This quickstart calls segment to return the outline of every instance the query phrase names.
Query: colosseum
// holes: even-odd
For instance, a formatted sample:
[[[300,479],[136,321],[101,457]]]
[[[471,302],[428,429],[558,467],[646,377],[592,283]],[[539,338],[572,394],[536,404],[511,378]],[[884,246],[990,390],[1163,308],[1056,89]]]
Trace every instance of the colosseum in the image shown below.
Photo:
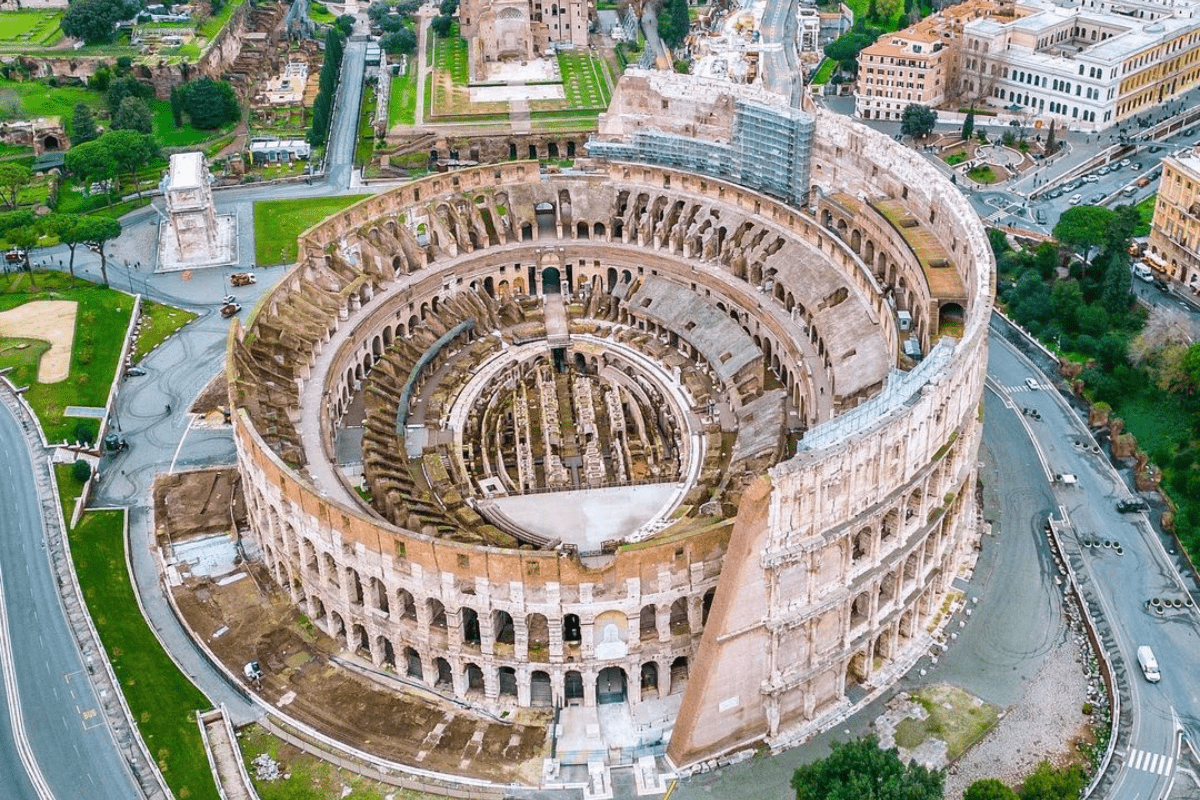
[[[433,175],[366,199],[302,234],[298,263],[231,336],[228,374],[241,479],[266,566],[297,606],[347,650],[428,690],[486,710],[553,706],[595,722],[608,744],[667,754],[678,769],[755,746],[782,747],[798,741],[894,681],[929,649],[977,545],[976,465],[994,263],[982,226],[957,190],[914,152],[852,121],[821,111],[801,112],[743,88],[627,74],[586,158],[567,171],[516,161]]]

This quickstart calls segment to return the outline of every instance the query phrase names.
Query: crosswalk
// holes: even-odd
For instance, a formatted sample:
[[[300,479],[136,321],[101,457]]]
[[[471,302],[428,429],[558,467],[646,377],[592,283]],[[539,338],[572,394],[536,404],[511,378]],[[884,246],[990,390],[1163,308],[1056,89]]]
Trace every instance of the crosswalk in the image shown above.
[[[1020,385],[1007,386],[1003,387],[1006,393],[1011,394],[1032,391],[1033,388],[1025,384],[1018,384]]]
[[[1167,776],[1171,774],[1173,763],[1173,757],[1132,748],[1128,752],[1127,764],[1132,769],[1146,772],[1163,776]]]

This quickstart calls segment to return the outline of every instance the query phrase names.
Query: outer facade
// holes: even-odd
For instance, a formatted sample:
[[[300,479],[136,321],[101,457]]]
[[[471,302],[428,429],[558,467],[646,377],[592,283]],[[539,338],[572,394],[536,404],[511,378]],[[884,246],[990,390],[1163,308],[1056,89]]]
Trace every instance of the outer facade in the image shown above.
[[[1162,162],[1162,173],[1151,228],[1147,260],[1158,269],[1166,272],[1173,278],[1182,282],[1194,292],[1200,291],[1200,157],[1192,150],[1186,154],[1164,158]]]
[[[974,476],[992,286],[990,250],[981,226],[959,194],[919,158],[872,131],[823,113],[817,117],[812,162],[813,204],[803,211],[710,177],[640,164],[605,163],[586,175],[545,175],[533,163],[512,163],[427,178],[361,202],[304,234],[300,262],[231,340],[229,377],[240,469],[254,529],[274,578],[319,626],[372,661],[458,699],[485,706],[629,702],[680,695],[678,717],[661,733],[676,764],[689,764],[758,742],[784,745],[848,707],[848,686],[884,687],[926,650],[956,575],[970,560],[976,520]],[[416,342],[461,335],[459,354],[486,340],[460,326],[464,318],[504,336],[543,325],[530,295],[549,305],[557,286],[569,297],[570,335],[611,329],[653,359],[684,355],[738,414],[737,444],[728,463],[714,463],[713,427],[688,438],[704,465],[671,528],[588,559],[568,550],[504,546],[455,494],[471,492],[451,448],[439,505],[381,462],[374,491],[390,497],[387,512],[364,507],[330,463],[333,428],[369,383],[385,398],[395,353]],[[756,357],[735,375],[722,372],[724,354],[659,307],[653,292],[699,296],[736,322]],[[915,366],[902,360],[896,310],[908,311],[927,359]],[[784,460],[785,411],[807,428],[794,456]]]

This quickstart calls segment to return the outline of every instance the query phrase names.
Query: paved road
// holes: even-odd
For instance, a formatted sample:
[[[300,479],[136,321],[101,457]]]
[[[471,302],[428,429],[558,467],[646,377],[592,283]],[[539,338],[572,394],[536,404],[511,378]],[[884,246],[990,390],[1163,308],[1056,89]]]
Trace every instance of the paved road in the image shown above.
[[[0,648],[8,651],[3,660],[5,706],[0,723],[0,780],[4,798],[46,798],[45,793],[35,793],[27,769],[44,776],[44,787],[63,800],[80,797],[128,800],[140,795],[102,713],[73,636],[65,620],[46,551],[40,498],[46,489],[37,485],[31,454],[18,423],[8,408],[0,403],[0,452],[5,453],[2,477],[6,502],[0,518],[0,572],[3,587],[0,599],[0,614],[7,619],[7,639],[0,637]],[[32,763],[27,766],[14,758],[14,718],[8,711],[15,680],[24,731],[16,740],[26,735]]]
[[[1163,796],[1177,757],[1176,714],[1193,737],[1200,735],[1200,699],[1196,695],[1193,664],[1200,663],[1200,633],[1194,608],[1157,615],[1146,607],[1151,597],[1184,599],[1189,587],[1199,597],[1193,575],[1185,583],[1144,514],[1121,514],[1115,510],[1116,501],[1130,496],[1124,481],[1100,450],[1075,411],[1039,376],[1039,389],[1030,390],[1023,382],[1034,373],[1030,364],[996,336],[991,349],[989,373],[1018,407],[1037,410],[1040,420],[1023,413],[1020,417],[1050,475],[1075,474],[1077,485],[1054,482],[1057,506],[1054,516],[1070,523],[1063,528],[1064,549],[1078,555],[1081,583],[1099,593],[1100,628],[1109,654],[1117,660],[1117,680],[1130,694],[1126,713],[1132,712],[1132,729],[1116,752],[1120,771],[1105,796],[1153,798]],[[1135,656],[1138,645],[1152,645],[1163,666],[1162,683],[1150,684],[1142,678]],[[1111,547],[1089,547],[1082,544],[1095,539],[1121,542],[1124,553],[1120,555]]]

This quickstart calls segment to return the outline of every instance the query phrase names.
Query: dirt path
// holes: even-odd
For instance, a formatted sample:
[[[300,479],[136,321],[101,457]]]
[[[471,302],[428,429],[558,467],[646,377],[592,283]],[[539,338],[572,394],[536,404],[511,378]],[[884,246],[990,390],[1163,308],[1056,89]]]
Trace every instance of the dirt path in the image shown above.
[[[39,364],[38,381],[45,384],[55,383],[65,380],[69,374],[77,308],[76,301],[39,301],[29,302],[0,314],[0,336],[40,339],[49,342],[50,348],[43,356]]]

